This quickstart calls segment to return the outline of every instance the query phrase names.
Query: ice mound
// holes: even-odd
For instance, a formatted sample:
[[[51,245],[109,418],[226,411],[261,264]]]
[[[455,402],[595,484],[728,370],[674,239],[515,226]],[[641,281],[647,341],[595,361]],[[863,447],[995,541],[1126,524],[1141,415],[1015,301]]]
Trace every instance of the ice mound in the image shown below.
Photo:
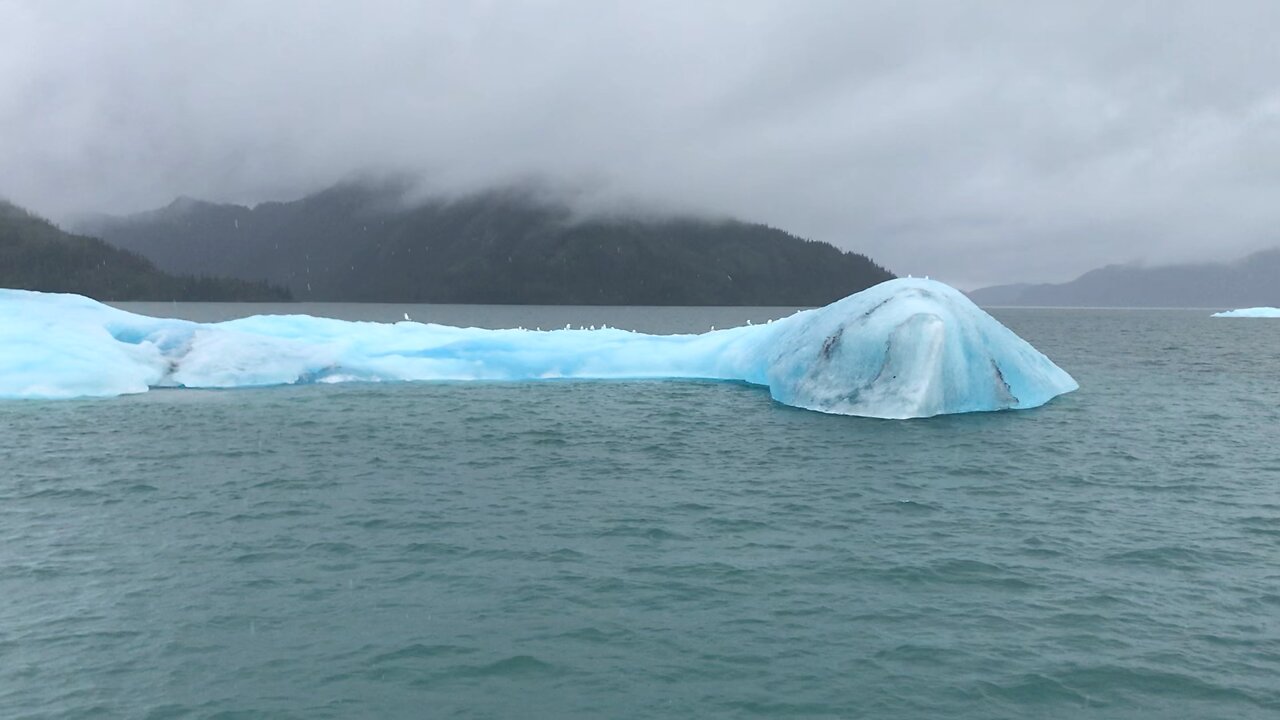
[[[1227,318],[1280,318],[1280,308],[1268,307],[1254,307],[1221,312],[1213,314],[1212,317]]]
[[[224,388],[299,383],[362,381],[696,378],[740,381],[767,386],[776,401],[828,413],[887,418],[901,418],[1038,406],[1079,386],[1066,372],[949,286],[930,280],[900,279],[887,282],[822,308],[803,311],[769,324],[739,327],[692,335],[649,335],[614,329],[537,331],[461,328],[405,321],[392,324],[343,321],[302,315],[253,317],[208,324],[135,315],[80,296],[0,289],[0,398],[59,398],[137,393],[152,387]]]

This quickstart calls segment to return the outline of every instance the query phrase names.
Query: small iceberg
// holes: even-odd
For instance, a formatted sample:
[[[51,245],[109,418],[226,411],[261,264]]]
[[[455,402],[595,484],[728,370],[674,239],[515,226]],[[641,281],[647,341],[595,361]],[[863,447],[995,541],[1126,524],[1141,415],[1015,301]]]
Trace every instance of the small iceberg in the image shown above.
[[[1270,307],[1254,307],[1226,311],[1213,314],[1212,317],[1221,318],[1280,318],[1280,308]]]
[[[1079,386],[1066,372],[950,286],[926,279],[891,280],[822,308],[801,311],[773,322],[685,335],[650,335],[612,328],[551,330],[461,328],[407,321],[392,323],[354,322],[303,315],[259,316],[206,324],[136,315],[75,295],[0,289],[0,398],[64,398],[139,393],[155,387],[226,388],[308,383],[418,381],[519,381],[558,378],[607,379],[681,378],[738,381],[763,386],[781,403],[827,413],[897,419],[956,413],[1036,407]]]

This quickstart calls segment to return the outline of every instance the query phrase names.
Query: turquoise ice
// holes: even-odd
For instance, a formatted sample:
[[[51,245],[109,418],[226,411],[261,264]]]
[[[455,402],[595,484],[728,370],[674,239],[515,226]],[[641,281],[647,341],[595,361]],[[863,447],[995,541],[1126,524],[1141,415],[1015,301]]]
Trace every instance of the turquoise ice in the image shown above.
[[[558,378],[605,379],[677,378],[740,381],[767,387],[777,402],[821,412],[883,418],[927,417],[940,414],[1036,407],[1079,386],[1066,372],[950,286],[921,278],[889,281],[821,308],[801,311],[771,323],[685,335],[650,335],[617,329],[535,331],[462,328],[408,321],[393,323],[352,322],[304,315],[260,316],[207,324],[132,314],[80,296],[0,289],[0,398],[62,398],[140,393],[155,387],[226,388],[305,383],[419,381],[528,381]]]

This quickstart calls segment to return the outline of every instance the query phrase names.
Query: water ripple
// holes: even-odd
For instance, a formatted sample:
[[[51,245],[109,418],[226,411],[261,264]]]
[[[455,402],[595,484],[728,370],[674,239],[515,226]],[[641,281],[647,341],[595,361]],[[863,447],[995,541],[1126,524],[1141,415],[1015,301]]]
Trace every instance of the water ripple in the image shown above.
[[[726,383],[613,383],[354,385],[199,393],[154,393],[105,401],[0,405],[0,717],[299,717],[478,717],[1271,718],[1280,714],[1280,570],[1280,456],[1272,436],[1280,415],[1280,333],[1200,320],[1194,314],[1010,311],[1000,318],[1076,375],[1083,389],[1035,411],[891,422],[823,416],[774,405],[757,389]]]

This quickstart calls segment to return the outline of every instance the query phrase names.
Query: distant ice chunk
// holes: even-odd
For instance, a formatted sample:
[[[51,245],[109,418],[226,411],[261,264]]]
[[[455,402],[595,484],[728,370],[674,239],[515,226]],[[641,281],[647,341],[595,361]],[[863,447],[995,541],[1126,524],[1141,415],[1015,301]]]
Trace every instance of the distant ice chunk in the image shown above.
[[[618,329],[534,331],[461,328],[407,321],[391,324],[346,321],[301,315],[259,316],[207,324],[134,315],[79,296],[0,289],[0,398],[55,398],[120,395],[162,386],[220,388],[323,382],[372,381],[692,378],[743,381],[768,387],[772,397],[785,404],[830,413],[885,418],[909,418],[951,413],[1035,407],[1078,386],[1067,373],[948,285],[924,279],[892,280],[819,309],[807,310],[773,322],[690,335],[649,335]]]
[[[1250,308],[1238,309],[1216,313],[1211,317],[1226,318],[1280,318],[1280,308],[1270,307],[1254,307]]]

